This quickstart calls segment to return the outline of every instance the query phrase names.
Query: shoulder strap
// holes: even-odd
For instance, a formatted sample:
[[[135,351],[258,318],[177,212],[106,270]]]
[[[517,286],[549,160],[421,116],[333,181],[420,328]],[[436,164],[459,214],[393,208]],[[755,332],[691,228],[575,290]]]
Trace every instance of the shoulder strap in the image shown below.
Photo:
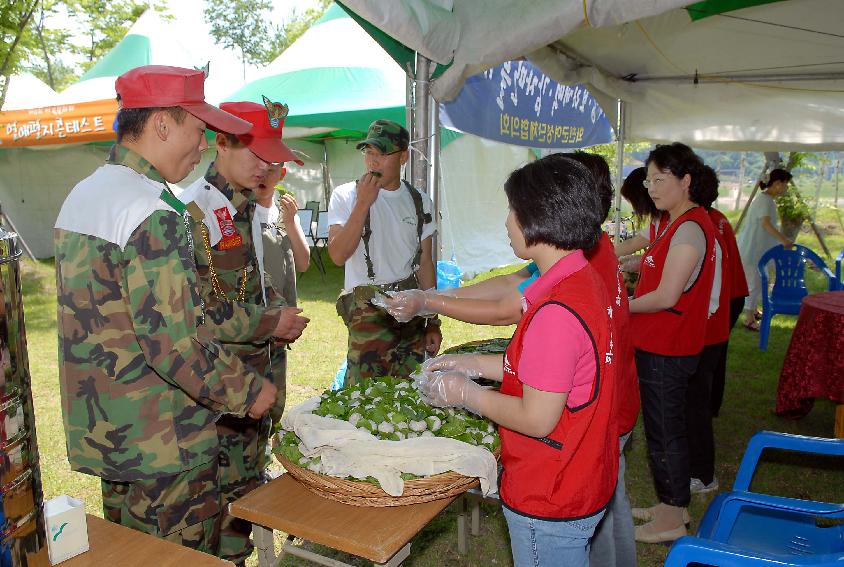
[[[413,201],[417,219],[417,249],[413,263],[413,271],[416,272],[419,268],[421,264],[421,256],[422,252],[421,245],[421,238],[423,231],[425,222],[432,222],[432,218],[430,214],[425,214],[421,192],[410,184],[403,180],[402,182],[406,185]]]
[[[371,225],[371,210],[368,210],[365,221],[362,235],[362,239],[364,244],[364,258],[367,269],[367,276],[371,281],[375,281],[374,266],[370,256],[369,243],[372,234]]]
[[[186,205],[175,196],[165,184],[165,188],[161,192],[159,198],[174,209],[178,214],[183,215],[186,209]]]

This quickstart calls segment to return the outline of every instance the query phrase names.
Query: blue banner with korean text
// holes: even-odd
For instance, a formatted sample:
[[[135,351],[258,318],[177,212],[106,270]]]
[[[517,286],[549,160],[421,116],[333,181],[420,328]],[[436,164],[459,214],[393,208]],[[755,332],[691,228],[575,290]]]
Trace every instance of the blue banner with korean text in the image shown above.
[[[599,104],[582,84],[562,85],[552,80],[528,61],[510,61],[469,78],[457,98],[440,106],[441,125],[455,130],[506,143],[538,148],[571,149],[612,142],[611,126]]]

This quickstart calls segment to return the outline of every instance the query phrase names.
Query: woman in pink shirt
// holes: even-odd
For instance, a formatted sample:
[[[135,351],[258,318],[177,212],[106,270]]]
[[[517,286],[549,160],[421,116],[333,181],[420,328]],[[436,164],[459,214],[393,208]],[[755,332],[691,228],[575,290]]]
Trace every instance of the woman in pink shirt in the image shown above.
[[[582,164],[559,154],[540,159],[512,173],[504,186],[511,209],[505,224],[516,256],[536,262],[541,276],[524,290],[525,310],[504,357],[475,355],[439,357],[424,363],[420,387],[434,406],[460,406],[498,422],[502,442],[500,495],[508,524],[515,566],[560,565],[588,565],[588,543],[615,490],[618,464],[618,429],[612,413],[617,363],[613,348],[611,299],[599,275],[587,262],[584,251],[594,247],[601,233],[600,206],[591,175]],[[481,376],[502,382],[500,391],[482,389],[470,378]]]

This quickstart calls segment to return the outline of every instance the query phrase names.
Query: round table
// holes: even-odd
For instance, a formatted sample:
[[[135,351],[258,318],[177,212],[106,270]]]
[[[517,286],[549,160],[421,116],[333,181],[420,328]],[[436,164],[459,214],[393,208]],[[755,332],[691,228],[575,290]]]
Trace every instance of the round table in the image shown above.
[[[815,398],[827,398],[837,403],[835,433],[836,437],[844,437],[844,291],[837,291],[813,294],[804,298],[780,376],[777,393],[776,415],[795,419],[805,416],[811,409]]]

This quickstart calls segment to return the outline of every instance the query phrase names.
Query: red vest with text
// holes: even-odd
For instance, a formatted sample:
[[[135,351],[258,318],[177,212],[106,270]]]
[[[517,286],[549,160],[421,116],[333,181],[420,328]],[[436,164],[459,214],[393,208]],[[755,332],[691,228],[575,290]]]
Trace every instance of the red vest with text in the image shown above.
[[[721,266],[721,285],[717,311],[708,318],[704,342],[705,346],[718,344],[728,341],[730,332],[729,320],[730,316],[730,281],[732,267],[730,261],[728,247],[722,231],[718,227],[718,216],[724,217],[716,209],[711,209],[707,212],[713,225],[714,235],[722,253]]]
[[[608,313],[609,301],[600,277],[589,264],[562,280],[545,296],[530,306],[521,319],[505,354],[503,382],[500,393],[520,397],[524,394],[518,376],[518,369],[525,332],[537,311],[550,303],[562,305],[577,317],[592,340],[597,370],[589,400],[576,408],[565,407],[554,430],[544,438],[533,438],[500,426],[502,472],[499,492],[503,503],[509,508],[523,515],[552,520],[570,520],[593,515],[606,507],[615,489],[619,459],[618,430],[612,415],[616,368],[610,344],[612,327]]]
[[[615,325],[613,336],[616,340],[617,348],[613,349],[618,355],[618,373],[616,385],[614,417],[618,425],[618,432],[620,436],[632,430],[636,423],[640,407],[640,398],[633,346],[630,334],[630,321],[629,302],[622,272],[610,237],[604,231],[597,245],[586,254],[586,258],[604,282],[613,310],[613,321]]]
[[[658,289],[673,234],[683,223],[694,222],[702,229],[706,240],[705,255],[697,277],[689,289],[683,292],[676,304],[667,309],[652,313],[632,313],[631,320],[634,348],[661,356],[692,356],[700,353],[703,349],[709,301],[713,281],[715,261],[715,239],[713,226],[704,208],[697,206],[687,211],[664,229],[665,222],[660,223],[660,234],[655,237],[643,255],[640,270],[640,277],[633,297],[637,298]]]

